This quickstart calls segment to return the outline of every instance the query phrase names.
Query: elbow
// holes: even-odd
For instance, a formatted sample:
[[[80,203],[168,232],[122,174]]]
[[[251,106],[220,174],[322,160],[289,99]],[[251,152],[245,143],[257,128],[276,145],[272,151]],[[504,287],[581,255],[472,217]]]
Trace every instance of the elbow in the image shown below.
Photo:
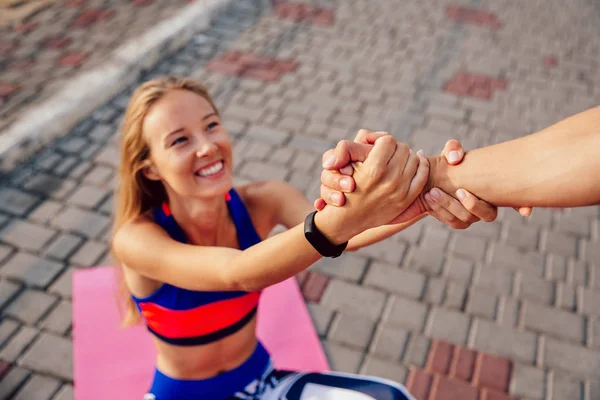
[[[254,280],[246,278],[241,274],[235,272],[233,268],[226,268],[222,275],[223,286],[229,291],[233,291],[256,292],[261,290],[265,288]]]

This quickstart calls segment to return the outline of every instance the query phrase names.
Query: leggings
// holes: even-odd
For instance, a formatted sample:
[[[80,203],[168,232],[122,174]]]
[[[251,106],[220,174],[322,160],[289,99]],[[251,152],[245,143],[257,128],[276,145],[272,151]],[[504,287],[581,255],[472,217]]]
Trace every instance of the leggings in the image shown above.
[[[156,370],[153,383],[149,392],[144,396],[144,400],[197,400],[201,399],[228,400],[391,400],[414,400],[405,387],[398,383],[380,378],[335,372],[319,373],[308,373],[277,370],[273,367],[269,354],[259,342],[257,348],[249,359],[235,369],[205,380],[181,380],[169,377]]]

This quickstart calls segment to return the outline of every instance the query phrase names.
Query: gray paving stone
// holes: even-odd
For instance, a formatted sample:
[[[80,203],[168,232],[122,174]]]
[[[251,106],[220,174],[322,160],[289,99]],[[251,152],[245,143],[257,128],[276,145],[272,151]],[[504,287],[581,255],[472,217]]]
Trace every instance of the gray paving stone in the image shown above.
[[[246,136],[253,139],[262,140],[275,145],[281,145],[288,140],[289,136],[289,132],[281,129],[275,129],[263,126],[255,125],[251,125],[246,134]]]
[[[103,142],[107,141],[115,132],[115,129],[110,125],[98,124],[91,130],[88,136],[94,141]]]
[[[448,231],[438,226],[433,226],[429,225],[426,229],[423,237],[420,243],[420,246],[426,248],[431,250],[429,251],[442,251],[446,248],[450,235]]]
[[[109,224],[109,218],[94,212],[86,211],[72,207],[68,207],[57,216],[54,225],[63,229],[84,235],[88,237],[95,237],[103,231]]]
[[[481,261],[485,254],[487,242],[484,238],[462,235],[455,233],[450,245],[450,251],[453,253],[475,261]]]
[[[552,224],[552,210],[547,208],[536,208],[532,213],[527,219],[528,223],[541,227],[550,228]]]
[[[307,306],[318,334],[322,337],[326,336],[330,325],[334,315],[334,311],[323,305],[309,302]]]
[[[437,276],[441,274],[444,257],[443,253],[440,251],[432,251],[422,246],[416,248],[411,254],[408,266],[411,270],[413,270],[424,273],[428,276]],[[402,263],[406,265],[406,262]]]
[[[525,311],[524,322],[525,328],[547,334],[558,338],[562,340],[567,339],[575,342],[582,343],[585,336],[585,321],[582,316],[563,311],[553,308],[546,307],[530,302],[525,304]]]
[[[242,176],[248,178],[252,180],[261,180],[270,179],[285,180],[289,172],[287,168],[278,167],[262,162],[256,162],[253,161],[249,162],[245,162],[239,170]]]
[[[49,377],[34,374],[17,393],[13,400],[45,400],[50,399],[61,385],[60,381]]]
[[[514,395],[523,397],[534,400],[541,400],[545,398],[546,388],[546,379],[544,370],[525,365],[516,362],[513,366],[510,393]],[[566,399],[572,397],[557,397]]]
[[[74,398],[73,386],[65,383],[59,391],[52,399],[53,400],[73,400]]]
[[[385,325],[379,325],[376,330],[372,340],[369,352],[375,356],[382,359],[401,360],[404,354],[409,338],[409,332],[403,329],[396,328],[387,324]]]
[[[0,190],[0,211],[17,216],[23,216],[39,201],[39,197],[12,188],[2,187]]]
[[[444,279],[438,278],[429,278],[427,281],[424,299],[427,303],[439,305],[443,303],[446,296],[446,283]]]
[[[48,257],[62,261],[68,258],[83,241],[83,239],[68,233],[58,235],[52,243],[43,251],[43,255]]]
[[[106,184],[110,177],[115,174],[115,170],[111,168],[104,166],[100,165],[96,166],[89,172],[86,175],[83,179],[84,182],[91,184],[100,186]]]
[[[77,205],[83,208],[92,209],[96,207],[106,196],[109,192],[108,190],[99,188],[95,186],[87,185],[80,185],[70,196],[66,198],[66,203]]]
[[[328,275],[338,277],[350,281],[357,282],[362,278],[367,266],[367,259],[357,255],[345,253],[337,259],[326,258],[322,258],[310,267],[311,270],[318,271]]]
[[[113,202],[113,196],[111,195],[104,200],[99,208],[99,211],[103,212],[108,215],[112,215],[113,209],[114,209]]]
[[[10,247],[5,245],[0,244],[0,263],[1,263],[8,258],[8,257],[13,251],[14,250]]]
[[[51,222],[58,212],[63,208],[63,204],[57,201],[53,200],[47,200],[42,203],[34,210],[29,214],[28,219],[35,222],[44,223]]]
[[[559,232],[553,231],[547,231],[542,237],[543,249],[547,252],[555,253],[567,257],[575,257],[577,253],[577,243],[576,238],[569,235],[563,234]]]
[[[363,352],[361,351],[337,344],[329,342],[324,342],[323,345],[324,350],[329,360],[332,370],[349,373],[358,373],[363,357]]]
[[[387,379],[400,383],[404,382],[408,375],[408,370],[405,366],[398,362],[393,362],[375,357],[369,356],[366,360],[361,369],[361,374]]]
[[[464,259],[457,257],[448,258],[445,264],[445,274],[448,278],[450,280],[454,281],[463,285],[468,285],[471,281],[473,275],[474,269],[474,265],[472,261]]]
[[[56,297],[49,295],[44,292],[40,291],[26,289],[13,301],[9,305],[4,311],[5,314],[28,324],[35,324],[52,306],[56,301]]]
[[[44,288],[58,275],[63,268],[62,264],[25,253],[19,252],[7,261],[0,269],[0,275],[12,278],[17,279],[33,287]]]
[[[370,266],[365,278],[364,283],[367,285],[383,289],[389,292],[401,295],[413,299],[417,299],[422,296],[426,279],[424,275],[379,262],[375,262]]]
[[[514,275],[511,271],[492,267],[484,267],[479,269],[474,280],[475,286],[483,288],[497,294],[510,294],[512,290]]]
[[[20,326],[18,322],[7,318],[3,318],[0,322],[0,348],[16,333]]]
[[[397,296],[391,296],[388,307],[384,313],[383,319],[390,327],[401,327],[416,332],[421,332],[423,329],[427,315],[428,308],[425,304]]]
[[[65,380],[72,381],[73,377],[72,344],[70,340],[47,333],[41,333],[39,338],[25,354],[22,360],[22,365],[35,371],[51,375]]]
[[[501,296],[499,300],[499,305],[497,315],[497,322],[502,325],[508,327],[516,327],[519,319],[521,304],[517,299],[510,297],[505,296]]]
[[[430,314],[427,327],[426,328],[426,332],[430,337],[446,340],[452,343],[461,345],[466,343],[468,333],[470,326],[470,318],[466,315],[456,311],[433,307]]]
[[[67,153],[76,155],[85,147],[90,144],[86,139],[79,137],[70,137],[58,144],[58,148],[63,151]]]
[[[70,259],[70,262],[79,265],[88,267],[95,266],[107,250],[106,245],[102,243],[95,241],[91,240],[85,242]]]
[[[317,152],[321,154],[325,152],[330,149],[335,147],[335,144],[330,140],[325,140],[307,137],[298,134],[293,135],[289,144],[291,148],[303,150],[309,150]]]
[[[104,165],[114,168],[118,167],[119,156],[118,152],[116,148],[112,146],[107,146],[102,149],[95,157],[95,162]]]
[[[600,291],[587,288],[579,287],[578,290],[579,291],[578,296],[579,299],[578,308],[582,313],[596,316],[600,316]]]
[[[476,331],[474,343],[474,347],[479,350],[491,353],[502,355],[512,359],[526,363],[533,364],[536,356],[536,335],[530,332],[523,332],[481,319],[475,318],[476,327]]]
[[[413,366],[421,368],[425,366],[427,360],[427,356],[431,345],[431,340],[425,337],[417,335],[411,335],[406,350],[403,362],[409,366]]]
[[[325,291],[320,303],[349,315],[361,315],[372,320],[377,320],[382,312],[386,297],[385,294],[373,289],[349,283],[334,279],[330,282]]]
[[[13,366],[8,372],[0,381],[0,400],[9,400],[12,396],[28,377],[31,372],[21,367]]]
[[[600,367],[600,352],[551,338],[546,338],[544,349],[544,362],[547,367],[559,369],[563,371],[568,371],[578,377],[592,377],[597,376],[596,373]]]
[[[74,169],[79,165],[80,159],[74,156],[65,156],[57,166],[53,168],[52,173],[59,176],[66,176]],[[60,195],[55,193],[55,197],[60,198],[64,198],[64,194],[68,191],[71,191],[61,187]]]
[[[42,226],[30,223],[26,221],[15,221],[4,228],[0,234],[0,238],[5,242],[24,249],[35,251],[40,250],[56,233],[56,231]]]
[[[70,298],[72,291],[72,275],[74,271],[74,268],[69,267],[56,279],[48,289],[50,293],[57,294],[63,298]]]
[[[55,308],[51,310],[45,318],[41,321],[40,326],[45,329],[63,336],[68,331],[71,326],[72,322],[72,305],[70,301],[61,301]]]
[[[0,280],[0,310],[6,305],[13,299],[14,299],[17,293],[20,289],[20,285],[6,280]]]
[[[467,288],[459,284],[453,282],[449,282],[447,286],[445,295],[443,303],[445,307],[460,310],[464,310],[466,305],[467,295]]]
[[[587,262],[579,260],[570,259],[568,263],[568,277],[567,281],[570,283],[583,286],[590,286],[591,280],[591,269]]]
[[[372,338],[375,327],[374,321],[360,317],[346,315],[342,313],[338,313],[335,317],[330,328],[328,336],[329,340],[335,341],[347,346],[363,350],[367,348]]]
[[[524,273],[529,273],[541,277],[543,273],[544,258],[543,254],[530,251],[499,243],[495,243],[491,262],[491,266],[508,269],[509,270],[518,270]]]
[[[556,285],[552,282],[532,275],[524,274],[520,277],[519,297],[521,298],[546,305],[550,305],[554,304],[555,294],[555,289]]]
[[[498,302],[498,296],[483,289],[477,288],[471,288],[468,293],[468,297],[466,305],[466,311],[470,314],[492,320],[495,318]]]
[[[407,248],[406,244],[399,242],[393,238],[389,238],[382,241],[360,249],[357,253],[375,258],[376,259],[385,261],[391,264],[399,265],[401,263]]]
[[[36,174],[24,184],[24,188],[39,194],[57,199],[62,199],[77,185],[72,181],[63,179],[47,174]]]
[[[6,345],[1,349],[0,354],[0,360],[4,360],[10,363],[15,362],[25,348],[29,346],[35,338],[39,332],[37,329],[31,327],[25,326],[21,326],[18,332],[12,336]]]
[[[556,399],[580,399],[584,398],[584,389],[583,382],[573,377],[558,371],[553,371],[553,380],[552,378],[553,385],[552,396]]]
[[[536,249],[538,246],[539,234],[539,230],[537,226],[524,225],[520,223],[516,224],[510,222],[506,222],[506,227],[503,235],[505,243],[511,246],[520,247],[528,249]]]

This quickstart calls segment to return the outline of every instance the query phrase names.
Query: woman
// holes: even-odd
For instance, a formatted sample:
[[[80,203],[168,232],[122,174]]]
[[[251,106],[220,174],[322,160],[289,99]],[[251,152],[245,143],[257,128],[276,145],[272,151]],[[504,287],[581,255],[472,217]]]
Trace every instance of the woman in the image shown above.
[[[390,236],[416,222],[418,218],[403,224],[384,226],[413,202],[424,186],[428,175],[426,157],[414,153],[388,135],[377,140],[372,151],[373,157],[357,167],[353,177],[359,190],[348,195],[349,203],[343,208],[332,207],[316,214],[301,192],[285,182],[275,181],[255,182],[232,189],[232,145],[217,110],[204,87],[191,80],[169,77],[149,81],[136,90],[126,111],[121,146],[120,179],[113,245],[114,254],[120,263],[129,306],[124,323],[130,325],[142,318],[153,336],[158,353],[154,378],[147,399],[298,399],[308,391],[327,392],[332,400],[345,387],[379,398],[409,399],[410,395],[401,385],[380,379],[338,374],[304,374],[273,370],[267,352],[255,336],[255,313],[262,288],[286,279],[305,269],[322,256],[305,237],[303,222],[308,213],[316,233],[320,232],[331,246],[352,251]],[[383,199],[392,199],[395,207],[380,207],[376,216],[370,211],[382,203]],[[289,230],[265,239],[273,228],[280,223]]]

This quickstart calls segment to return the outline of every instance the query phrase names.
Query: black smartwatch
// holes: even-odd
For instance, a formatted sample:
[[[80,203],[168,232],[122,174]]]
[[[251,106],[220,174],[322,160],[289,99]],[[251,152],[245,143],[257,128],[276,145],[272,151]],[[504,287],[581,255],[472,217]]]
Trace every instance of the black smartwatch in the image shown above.
[[[339,245],[334,245],[319,231],[314,222],[314,219],[317,211],[313,211],[305,217],[304,226],[304,230],[305,236],[309,243],[324,257],[336,258],[341,255],[347,246],[348,242],[343,243]]]

